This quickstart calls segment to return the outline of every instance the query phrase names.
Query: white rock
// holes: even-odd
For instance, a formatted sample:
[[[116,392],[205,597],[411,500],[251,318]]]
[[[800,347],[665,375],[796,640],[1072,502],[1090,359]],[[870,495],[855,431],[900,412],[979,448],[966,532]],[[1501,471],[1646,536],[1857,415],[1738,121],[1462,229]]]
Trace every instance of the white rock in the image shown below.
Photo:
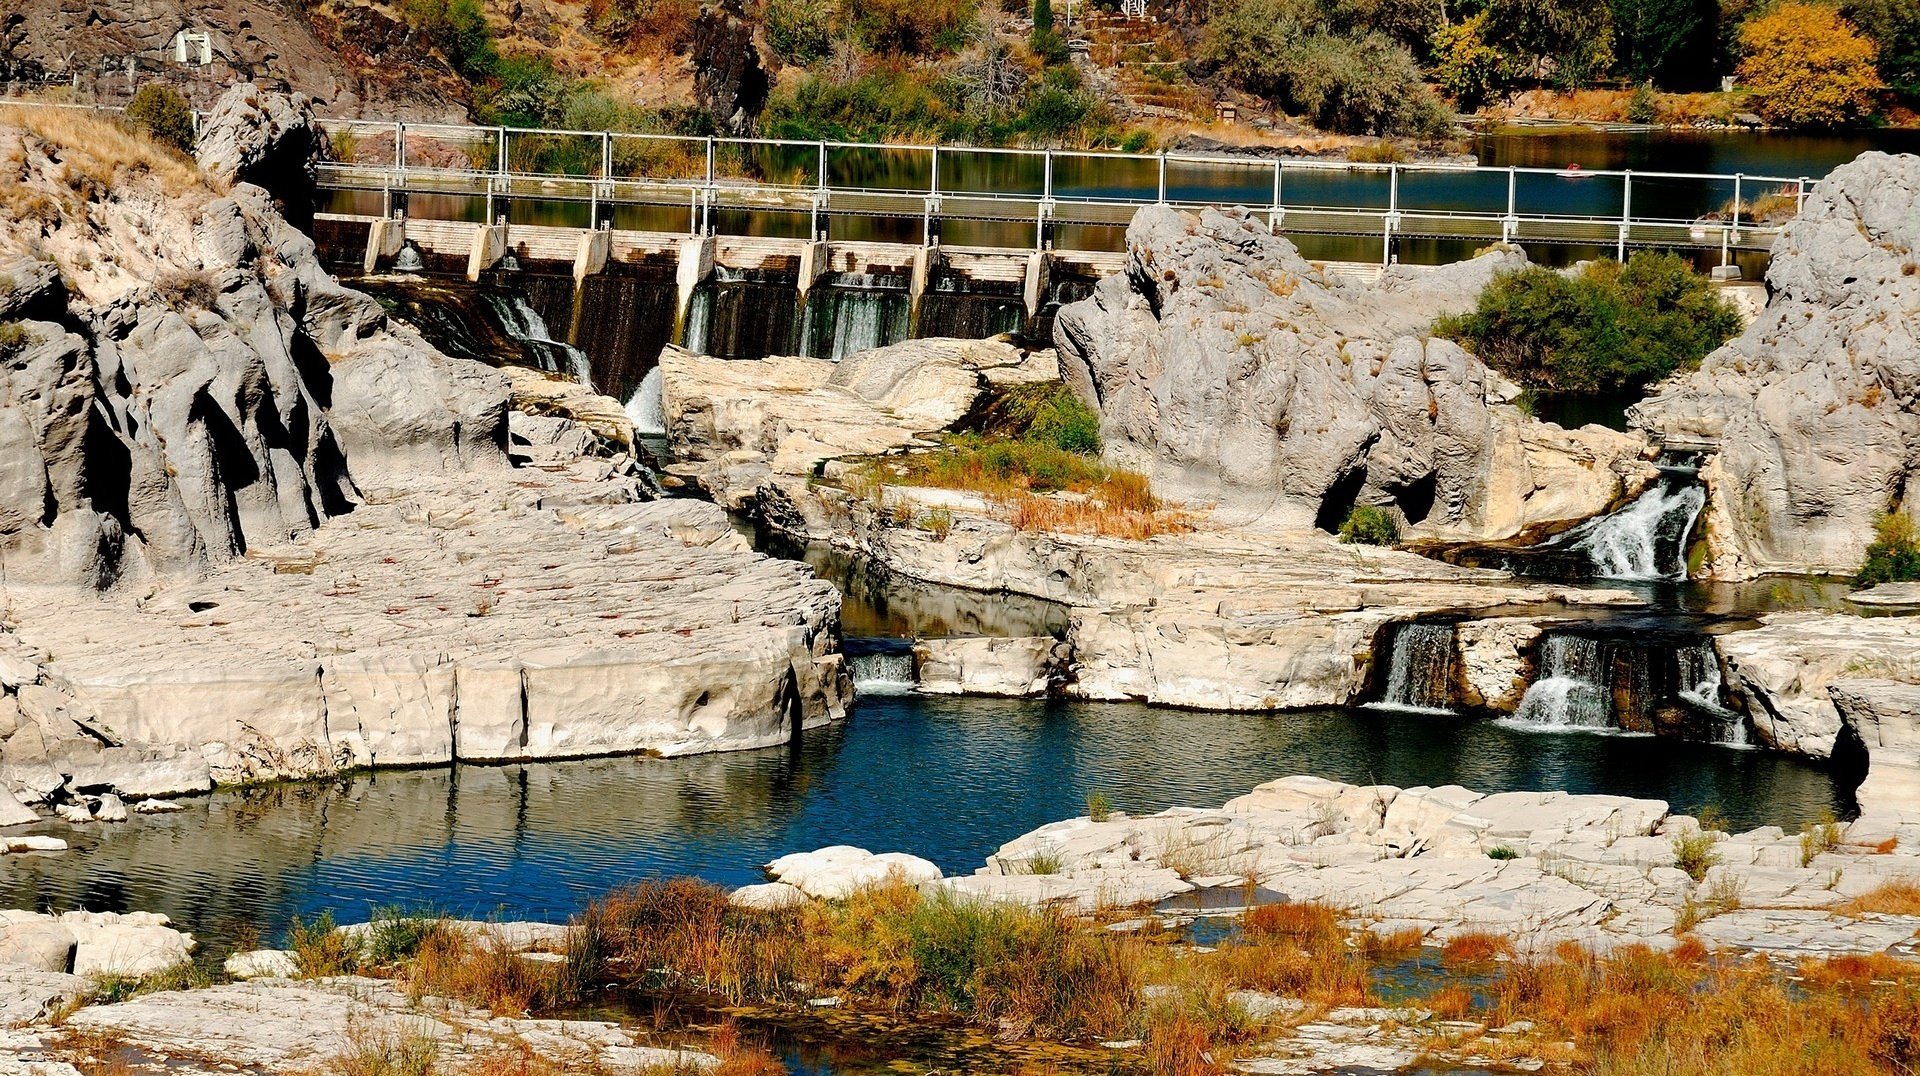
[[[112,793],[105,793],[100,798],[94,812],[95,820],[106,822],[125,822],[128,817],[128,809],[120,797]]]
[[[922,858],[902,853],[875,854],[853,846],[831,846],[811,852],[785,855],[767,865],[767,871],[776,881],[784,882],[817,899],[841,900],[864,888],[896,881],[910,886],[939,880],[942,874],[935,865]]]
[[[238,952],[231,955],[223,962],[224,971],[234,979],[244,980],[264,978],[292,979],[299,975],[299,967],[295,953],[290,950],[269,949]]]
[[[779,911],[806,904],[809,898],[806,893],[795,886],[784,882],[763,883],[738,887],[729,896],[729,901],[733,906],[760,911]]]

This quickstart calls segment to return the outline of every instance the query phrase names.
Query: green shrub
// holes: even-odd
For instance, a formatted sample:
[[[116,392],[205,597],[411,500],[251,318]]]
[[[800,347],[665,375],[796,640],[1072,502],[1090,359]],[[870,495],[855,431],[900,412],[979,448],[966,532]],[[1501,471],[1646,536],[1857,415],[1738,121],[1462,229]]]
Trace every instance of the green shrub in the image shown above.
[[[1394,515],[1386,510],[1371,506],[1359,506],[1354,508],[1340,527],[1339,540],[1344,543],[1388,546],[1396,544],[1399,540],[1398,522]]]
[[[1547,393],[1590,394],[1637,390],[1676,371],[1695,367],[1702,358],[1740,330],[1739,316],[1683,258],[1667,253],[1634,252],[1625,264],[1608,259],[1592,262],[1573,275],[1534,265],[1497,276],[1481,294],[1474,312],[1438,319],[1432,332],[1461,342],[1489,365],[1528,388]]]
[[[1064,452],[1096,456],[1102,448],[1099,414],[1068,387],[1058,382],[1039,382],[1014,387],[1004,392],[989,405],[981,422],[982,432],[998,437],[1015,438],[1048,446]]]
[[[1716,850],[1720,838],[1719,834],[1708,829],[1703,824],[1686,833],[1678,834],[1672,838],[1672,848],[1677,867],[1686,873],[1697,882],[1703,879],[1708,871],[1723,860]]]
[[[16,321],[0,322],[0,359],[9,358],[23,350],[29,341],[29,333],[23,325]]]
[[[364,940],[362,955],[366,962],[376,966],[391,965],[412,957],[430,940],[453,929],[444,917],[431,914],[409,913],[397,907],[378,907],[371,912],[368,934]]]
[[[1634,123],[1651,124],[1659,122],[1661,116],[1657,95],[1650,83],[1642,83],[1635,88],[1627,103],[1626,112],[1628,120]]]
[[[331,911],[322,911],[311,923],[294,917],[289,926],[286,944],[295,953],[295,963],[303,977],[319,977],[352,974],[359,966],[360,949],[355,939],[338,930]]]
[[[1098,823],[1108,821],[1111,815],[1111,804],[1108,796],[1104,793],[1096,790],[1087,794],[1087,802],[1088,816],[1091,821]]]
[[[1217,65],[1222,74],[1245,90],[1268,99],[1291,113],[1305,115],[1324,128],[1345,133],[1434,135],[1446,130],[1450,121],[1407,48],[1386,35],[1341,20],[1317,0],[1225,0],[1208,21],[1201,57]]]
[[[1886,514],[1875,526],[1875,539],[1867,548],[1865,561],[1854,581],[1856,586],[1864,587],[1890,582],[1920,580],[1920,541],[1916,540],[1914,521],[1902,512]]]
[[[763,18],[769,45],[777,57],[786,62],[804,65],[823,59],[832,53],[835,39],[835,19],[839,6],[814,0],[766,0]]]
[[[1120,148],[1123,152],[1132,153],[1140,153],[1149,150],[1153,143],[1153,137],[1150,132],[1143,130],[1135,130],[1128,133],[1120,144]]]
[[[194,120],[191,108],[183,96],[169,87],[154,82],[141,87],[126,107],[124,117],[129,125],[160,143],[190,154],[195,144]]]
[[[441,51],[455,71],[471,81],[480,81],[495,75],[500,62],[493,35],[480,0],[404,0],[401,9],[402,18],[411,26],[422,33]]]
[[[1511,847],[1504,845],[1499,845],[1487,850],[1486,854],[1488,858],[1499,861],[1504,861],[1519,858],[1520,853]]]

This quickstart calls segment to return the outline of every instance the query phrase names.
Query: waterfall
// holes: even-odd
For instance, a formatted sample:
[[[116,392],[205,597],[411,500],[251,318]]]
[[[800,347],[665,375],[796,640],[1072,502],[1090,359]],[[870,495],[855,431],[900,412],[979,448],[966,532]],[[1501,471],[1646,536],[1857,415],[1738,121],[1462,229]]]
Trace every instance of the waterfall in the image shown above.
[[[912,653],[883,651],[849,655],[849,665],[857,695],[894,695],[911,693],[915,685]]]
[[[1608,663],[1599,639],[1571,634],[1549,634],[1541,644],[1539,677],[1530,685],[1511,722],[1535,728],[1607,728],[1611,723],[1611,693],[1609,688]]]
[[[1746,716],[1725,706],[1721,702],[1723,675],[1718,656],[1711,644],[1701,643],[1681,647],[1676,654],[1680,700],[1715,723],[1714,742],[1735,746],[1750,746]]]
[[[814,289],[805,308],[800,335],[801,346],[807,354],[836,361],[856,353],[897,342],[908,337],[909,298],[902,277],[866,273],[840,273],[829,283]]]
[[[1451,712],[1455,664],[1454,628],[1448,623],[1409,623],[1395,626],[1389,638],[1389,664],[1387,681],[1380,700],[1372,705],[1379,708],[1422,713],[1442,714]]]
[[[660,437],[666,434],[664,413],[662,368],[656,367],[647,373],[625,405],[626,414],[633,423],[636,436]]]
[[[1686,553],[1698,516],[1705,502],[1706,491],[1690,466],[1666,466],[1662,467],[1662,478],[1625,508],[1568,534],[1567,547],[1586,554],[1597,577],[1639,581],[1678,581],[1686,579]]]
[[[587,355],[580,350],[553,338],[543,318],[520,296],[487,292],[487,298],[506,332],[523,346],[532,360],[546,372],[558,374],[564,373],[583,385],[591,385],[591,368]]]
[[[701,355],[708,355],[710,328],[714,298],[711,289],[696,289],[688,308],[682,345],[687,351]]]
[[[425,262],[418,246],[411,241],[404,241],[392,265],[393,271],[401,273],[419,273],[425,269]]]

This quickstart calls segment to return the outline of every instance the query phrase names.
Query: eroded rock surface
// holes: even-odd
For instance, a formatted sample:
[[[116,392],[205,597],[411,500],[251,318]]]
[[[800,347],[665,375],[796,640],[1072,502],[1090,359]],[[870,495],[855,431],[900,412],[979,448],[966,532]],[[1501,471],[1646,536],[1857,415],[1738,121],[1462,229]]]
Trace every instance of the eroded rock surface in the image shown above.
[[[1357,924],[1384,931],[1414,927],[1436,943],[1465,930],[1509,935],[1524,952],[1544,954],[1564,940],[1602,951],[1624,944],[1673,945],[1683,909],[1702,920],[1693,930],[1712,945],[1789,955],[1910,950],[1920,917],[1849,913],[1846,903],[1893,880],[1920,880],[1920,855],[1899,851],[1920,822],[1913,814],[1876,814],[1841,831],[1838,845],[1813,849],[1776,827],[1712,838],[1717,864],[1698,882],[1676,866],[1675,836],[1699,832],[1696,820],[1671,814],[1663,801],[1558,792],[1479,793],[1460,787],[1359,786],[1297,775],[1267,783],[1217,809],[1178,808],[1146,817],[1079,818],[1052,823],[1003,845],[976,874],[939,883],[959,892],[1032,904],[1059,902],[1085,910],[1170,897],[1199,888],[1239,889],[1249,879],[1291,901],[1319,901],[1350,911]],[[1029,865],[1042,857],[1058,871],[1035,875]],[[1737,902],[1710,900],[1711,893],[1739,893]]]
[[[1812,189],[1800,214],[1787,224],[1774,247],[1767,279],[1773,296],[1763,313],[1739,336],[1706,358],[1697,371],[1678,375],[1629,412],[1633,423],[1655,435],[1717,446],[1701,473],[1709,492],[1704,522],[1708,573],[1720,579],[1742,579],[1772,572],[1850,573],[1860,567],[1876,521],[1889,510],[1914,511],[1904,498],[1920,451],[1920,221],[1920,156],[1870,152],[1836,169]]]
[[[1435,316],[1467,309],[1496,272],[1525,264],[1512,248],[1441,268],[1393,267],[1377,284],[1338,280],[1316,269],[1286,240],[1245,215],[1208,210],[1195,217],[1161,206],[1138,212],[1128,230],[1127,272],[1103,279],[1090,298],[1061,308],[1055,331],[1065,381],[1100,409],[1109,458],[1147,473],[1164,491],[1209,499],[1286,525],[1336,528],[1356,503],[1388,507],[1433,535],[1455,539],[1500,539],[1593,516],[1642,487],[1650,476],[1641,439],[1592,426],[1572,432],[1532,420],[1502,401],[1514,391],[1458,345],[1425,335]]]

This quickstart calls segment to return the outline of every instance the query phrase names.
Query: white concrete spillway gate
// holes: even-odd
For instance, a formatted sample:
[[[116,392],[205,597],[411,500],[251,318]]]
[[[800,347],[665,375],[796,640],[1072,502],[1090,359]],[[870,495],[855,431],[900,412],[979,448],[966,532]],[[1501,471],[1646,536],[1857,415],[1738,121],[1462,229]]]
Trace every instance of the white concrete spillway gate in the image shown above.
[[[522,217],[528,205],[576,218],[573,227],[712,237],[730,234],[838,243],[849,221],[914,223],[920,245],[939,245],[944,228],[956,222],[1019,227],[1022,241],[984,245],[1033,251],[1116,251],[1119,229],[1144,205],[1245,206],[1279,232],[1373,241],[1381,263],[1392,262],[1400,240],[1435,240],[1477,245],[1499,242],[1577,245],[1625,256],[1631,248],[1652,247],[1709,253],[1729,265],[1736,252],[1766,251],[1777,234],[1778,211],[1805,201],[1809,178],[1401,163],[1370,164],[1310,159],[843,143],[329,120],[325,123],[337,159],[319,170],[322,187],[349,198],[333,207],[340,216],[461,220],[477,224],[561,223]],[[1760,221],[1753,211],[1764,203],[1772,213]]]

